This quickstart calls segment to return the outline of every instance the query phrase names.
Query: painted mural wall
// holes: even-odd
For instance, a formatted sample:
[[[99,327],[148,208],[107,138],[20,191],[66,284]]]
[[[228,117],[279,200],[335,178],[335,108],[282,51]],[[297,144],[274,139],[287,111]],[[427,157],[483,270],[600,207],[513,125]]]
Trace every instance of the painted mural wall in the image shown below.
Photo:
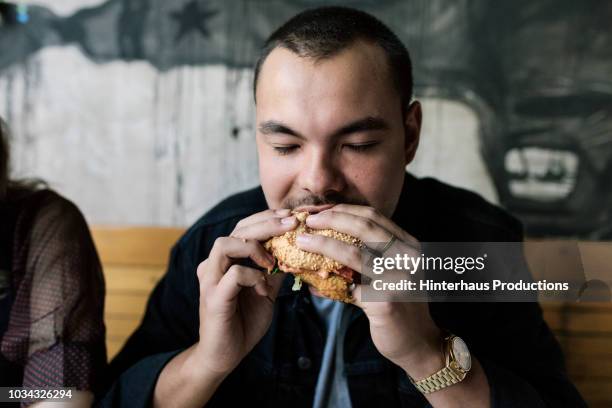
[[[53,0],[30,2],[26,19],[5,18],[0,30],[0,114],[12,127],[13,174],[17,177],[40,176],[80,206],[91,224],[188,225],[226,195],[258,184],[254,136],[251,68],[259,47],[272,30],[299,10],[331,2],[299,0],[165,0]],[[420,151],[408,170],[418,175],[435,177],[454,185],[468,188],[507,208],[525,223],[530,236],[574,236],[593,239],[612,239],[612,72],[612,3],[605,1],[537,0],[533,1],[427,0],[381,1],[362,0],[331,3],[363,8],[386,22],[407,45],[413,57],[416,97],[423,102],[425,119]]]

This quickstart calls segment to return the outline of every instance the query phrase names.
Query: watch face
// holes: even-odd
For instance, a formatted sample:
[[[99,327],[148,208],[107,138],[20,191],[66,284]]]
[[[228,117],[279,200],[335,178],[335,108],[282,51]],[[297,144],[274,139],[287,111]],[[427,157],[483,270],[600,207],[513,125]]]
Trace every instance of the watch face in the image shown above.
[[[464,371],[469,371],[471,367],[471,356],[466,344],[462,339],[458,337],[454,337],[452,344],[453,353],[457,362]]]

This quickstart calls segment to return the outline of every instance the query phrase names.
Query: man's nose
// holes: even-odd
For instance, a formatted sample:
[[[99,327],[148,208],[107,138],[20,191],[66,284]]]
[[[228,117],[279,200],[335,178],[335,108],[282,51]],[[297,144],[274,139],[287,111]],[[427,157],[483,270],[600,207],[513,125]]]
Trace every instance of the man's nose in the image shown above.
[[[323,151],[314,151],[308,156],[306,161],[300,174],[300,183],[302,188],[316,195],[325,195],[331,192],[341,192],[345,187],[345,183],[342,171],[337,164],[333,156]]]

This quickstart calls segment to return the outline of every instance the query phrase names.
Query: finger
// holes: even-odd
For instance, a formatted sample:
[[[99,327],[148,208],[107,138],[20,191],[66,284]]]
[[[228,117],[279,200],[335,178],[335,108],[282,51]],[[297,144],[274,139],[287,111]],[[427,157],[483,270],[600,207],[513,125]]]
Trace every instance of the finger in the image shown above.
[[[227,272],[219,282],[215,294],[217,301],[224,302],[233,301],[244,288],[253,288],[258,295],[266,297],[270,295],[271,289],[266,280],[264,273],[260,270],[239,265],[232,265]]]
[[[380,225],[375,221],[369,218],[345,212],[334,211],[333,208],[317,214],[311,215],[306,218],[306,224],[310,227],[318,229],[323,229],[328,228],[351,235],[365,242],[387,242],[391,236],[391,233]]]
[[[258,265],[263,268],[269,269],[274,267],[275,261],[273,256],[267,252],[259,242],[255,240],[242,239],[233,237],[221,237],[216,239],[205,266],[207,270],[210,281],[214,283],[218,282],[236,258],[249,258]]]
[[[261,241],[265,241],[270,238],[275,236],[279,236],[297,227],[298,223],[295,216],[283,217],[275,217],[264,219],[256,223],[251,224],[235,229],[231,236],[241,238]]]
[[[333,211],[346,213],[370,219],[394,235],[399,239],[408,243],[417,244],[418,240],[405,231],[391,220],[380,213],[379,211],[372,207],[348,204],[339,204],[326,211]]]
[[[272,218],[281,218],[289,216],[291,214],[291,210],[287,209],[267,209],[269,210],[262,211],[245,218],[239,221],[236,226],[235,230],[243,227],[249,225],[254,224],[267,219]]]
[[[328,257],[337,261],[359,273],[365,274],[370,277],[377,276],[368,268],[362,268],[362,262],[363,250],[355,246],[325,236],[313,234],[298,234],[296,238],[296,245],[303,250],[320,254]]]

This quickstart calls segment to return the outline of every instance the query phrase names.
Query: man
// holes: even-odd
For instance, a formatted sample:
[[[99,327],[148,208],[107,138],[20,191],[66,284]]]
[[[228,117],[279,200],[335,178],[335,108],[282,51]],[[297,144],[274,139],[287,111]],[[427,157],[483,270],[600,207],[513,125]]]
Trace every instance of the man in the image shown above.
[[[475,195],[429,179],[419,180],[404,172],[416,153],[421,123],[421,106],[412,100],[411,64],[407,51],[392,32],[372,16],[351,9],[332,7],[301,12],[271,35],[256,66],[254,84],[261,187],[230,197],[202,217],[174,247],[168,271],[152,294],[144,320],[112,364],[116,375],[121,374],[104,400],[105,405],[181,407],[226,406],[320,406],[428,406],[578,406],[585,405],[565,375],[561,353],[536,304],[467,303],[361,302],[359,284],[354,291],[357,306],[351,305],[334,320],[306,286],[296,292],[290,290],[293,278],[282,273],[265,278],[265,270],[275,263],[260,243],[297,227],[289,209],[304,209],[316,214],[307,218],[310,227],[331,228],[360,238],[364,242],[387,242],[401,246],[428,241],[520,241],[520,227],[514,219]],[[454,380],[432,393],[417,385],[444,368],[443,330],[461,336],[471,351],[472,367],[462,380]],[[358,253],[339,242],[318,236],[300,235],[298,247],[329,256],[360,272]],[[324,337],[340,336],[345,340],[327,348]],[[332,370],[321,369],[335,358]]]

